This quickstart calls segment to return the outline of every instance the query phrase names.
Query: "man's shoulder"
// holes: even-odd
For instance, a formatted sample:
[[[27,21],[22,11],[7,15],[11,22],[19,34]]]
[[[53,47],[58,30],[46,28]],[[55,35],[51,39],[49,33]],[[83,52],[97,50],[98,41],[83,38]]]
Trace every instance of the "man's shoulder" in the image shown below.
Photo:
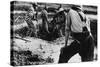
[[[69,13],[77,13],[77,11],[72,9],[71,10],[70,8]]]

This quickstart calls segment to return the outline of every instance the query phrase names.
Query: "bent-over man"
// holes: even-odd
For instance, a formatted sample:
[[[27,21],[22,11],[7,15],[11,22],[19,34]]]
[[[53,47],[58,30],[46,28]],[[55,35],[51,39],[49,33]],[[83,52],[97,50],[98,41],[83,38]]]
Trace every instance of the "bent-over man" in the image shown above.
[[[94,50],[94,46],[93,39],[90,33],[90,29],[89,26],[88,22],[89,24],[87,17],[86,19],[86,15],[82,12],[82,10],[78,8],[80,7],[73,6],[69,9],[69,11],[67,15],[66,23],[65,32],[65,46],[61,49],[61,53],[59,58],[59,62],[57,63],[64,63],[68,62],[68,61],[71,57],[77,53],[79,53],[80,57],[81,55],[81,59],[84,63],[84,61],[93,61]],[[72,44],[68,46],[67,44],[69,36],[73,36],[72,37],[74,40],[74,42],[70,43]]]

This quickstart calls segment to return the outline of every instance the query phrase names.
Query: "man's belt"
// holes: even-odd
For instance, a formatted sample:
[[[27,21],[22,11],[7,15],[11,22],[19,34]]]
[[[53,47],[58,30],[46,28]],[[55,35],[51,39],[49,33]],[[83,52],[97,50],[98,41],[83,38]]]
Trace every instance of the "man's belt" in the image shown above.
[[[90,34],[88,31],[83,31],[85,32],[76,32],[78,33],[75,32],[71,32],[71,36],[76,39],[80,41],[82,41],[87,38]]]

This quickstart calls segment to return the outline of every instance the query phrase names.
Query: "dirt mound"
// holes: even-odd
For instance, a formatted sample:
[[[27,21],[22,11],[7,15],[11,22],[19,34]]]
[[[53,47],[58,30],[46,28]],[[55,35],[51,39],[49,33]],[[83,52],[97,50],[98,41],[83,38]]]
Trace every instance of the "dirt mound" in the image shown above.
[[[41,39],[29,37],[25,37],[27,38],[22,38],[29,41],[27,42],[21,39],[14,38],[13,41],[13,45],[12,49],[14,54],[13,53],[14,57],[13,55],[14,60],[11,62],[17,62],[13,64],[18,65],[26,65],[26,62],[29,64],[36,64],[34,65],[39,64],[44,64],[53,63],[57,63],[58,61],[61,47],[64,46],[64,40],[65,42],[64,37],[58,38],[57,40],[51,41],[46,41]],[[28,61],[24,61],[25,60],[26,60]],[[27,52],[27,56],[26,54]],[[22,61],[24,62],[21,62]]]

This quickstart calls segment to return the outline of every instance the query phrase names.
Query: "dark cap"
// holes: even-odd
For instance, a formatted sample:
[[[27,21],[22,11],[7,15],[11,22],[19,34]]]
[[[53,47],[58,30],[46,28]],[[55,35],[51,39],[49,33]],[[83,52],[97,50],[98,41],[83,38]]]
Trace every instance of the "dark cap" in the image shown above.
[[[77,5],[71,5],[71,8],[75,10],[81,10],[81,6]]]

